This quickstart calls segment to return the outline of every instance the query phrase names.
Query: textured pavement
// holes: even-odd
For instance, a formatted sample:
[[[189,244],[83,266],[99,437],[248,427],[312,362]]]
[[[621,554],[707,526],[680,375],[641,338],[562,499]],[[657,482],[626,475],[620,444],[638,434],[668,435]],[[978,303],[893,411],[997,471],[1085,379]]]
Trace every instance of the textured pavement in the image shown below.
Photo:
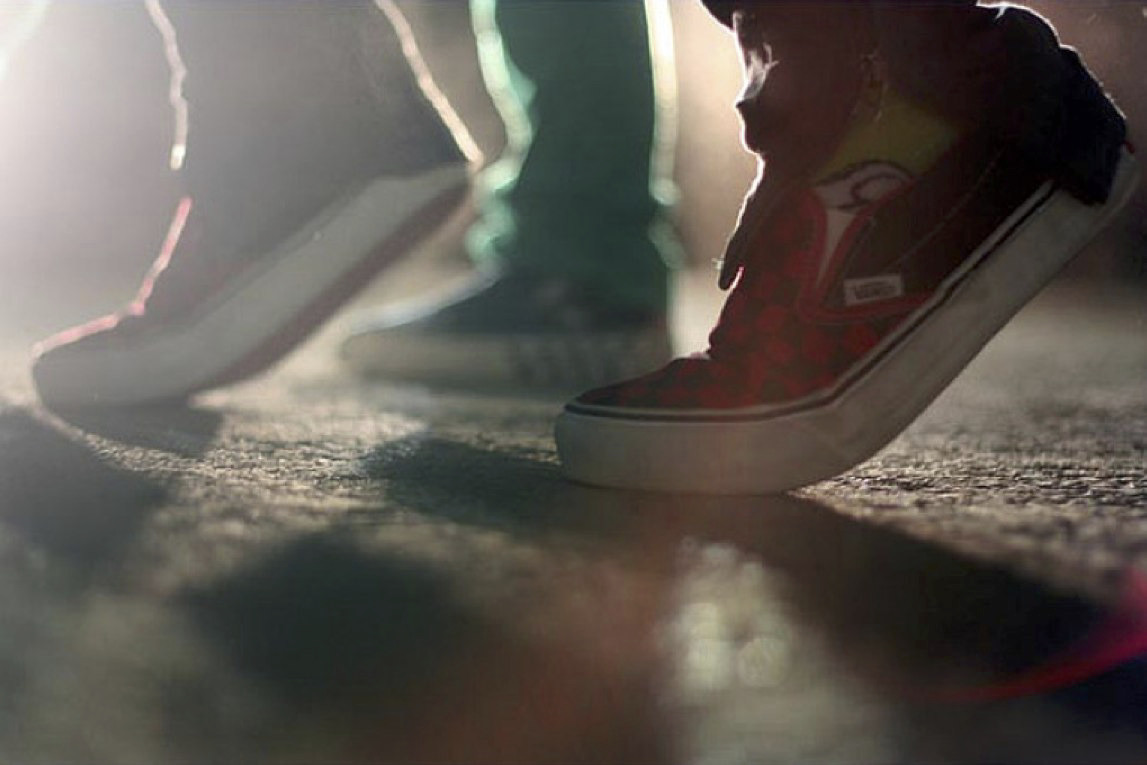
[[[1147,761],[1147,596],[1137,572],[1147,564],[1147,292],[1106,284],[1055,288],[1020,315],[924,417],[875,459],[838,479],[782,497],[702,498],[602,491],[565,483],[559,476],[549,430],[560,398],[465,394],[359,383],[332,356],[338,323],[265,379],[203,397],[190,408],[64,417],[41,410],[27,381],[27,345],[44,334],[118,305],[151,257],[178,189],[164,173],[171,136],[162,53],[138,3],[59,3],[0,88],[0,239],[0,763],[38,763],[593,762],[628,763],[1122,763]],[[754,165],[739,148],[732,103],[741,78],[732,46],[696,3],[674,3],[681,77],[678,223],[696,263],[719,251]],[[1040,3],[1125,106],[1133,125],[1144,125],[1141,3]],[[464,4],[408,2],[413,24],[443,85],[490,157],[497,156],[502,130],[479,86]],[[1127,215],[1130,244],[1093,249],[1081,273],[1107,275],[1143,266],[1143,196]],[[708,274],[686,285],[678,325],[683,351],[698,347],[718,305]],[[402,295],[434,278],[386,276],[385,294]]]
[[[1147,759],[1147,668],[1135,643],[1147,623],[1134,571],[1147,557],[1147,302],[1142,291],[1055,287],[1020,315],[924,417],[880,456],[843,477],[785,497],[703,498],[603,491],[561,480],[549,432],[558,398],[481,395],[362,383],[346,375],[332,356],[338,323],[267,378],[204,397],[187,409],[60,417],[39,409],[27,381],[22,344],[39,330],[29,318],[8,324],[0,402],[0,760],[13,763],[318,762],[1127,762]],[[680,320],[686,345],[702,336],[716,298],[690,282]]]

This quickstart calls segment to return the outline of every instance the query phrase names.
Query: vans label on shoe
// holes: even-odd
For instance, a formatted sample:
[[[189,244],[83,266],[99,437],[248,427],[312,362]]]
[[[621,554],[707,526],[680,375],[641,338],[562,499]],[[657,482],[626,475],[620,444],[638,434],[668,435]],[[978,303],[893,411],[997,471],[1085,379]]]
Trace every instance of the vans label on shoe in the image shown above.
[[[903,297],[905,293],[903,279],[900,274],[889,274],[870,277],[846,279],[843,283],[844,303],[846,307],[854,307]]]

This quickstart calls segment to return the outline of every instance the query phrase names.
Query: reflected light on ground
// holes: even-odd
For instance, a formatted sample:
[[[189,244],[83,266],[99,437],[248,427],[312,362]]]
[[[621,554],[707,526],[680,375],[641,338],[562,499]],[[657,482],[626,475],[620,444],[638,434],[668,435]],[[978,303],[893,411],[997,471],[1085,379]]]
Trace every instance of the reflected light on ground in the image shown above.
[[[793,620],[784,590],[785,578],[766,568],[761,560],[729,544],[686,541],[678,554],[678,578],[661,644],[669,666],[664,701],[681,734],[682,760],[693,762],[830,761],[890,761],[892,748],[882,716],[887,711],[840,666],[842,658]]]
[[[684,701],[702,701],[710,694],[739,687],[766,688],[780,685],[786,677],[790,663],[790,631],[776,609],[780,607],[764,569],[757,561],[740,559],[733,548],[722,545],[709,545],[699,549],[688,549],[684,555],[694,562],[678,593],[679,601],[678,611],[670,626],[671,651],[676,655],[678,671],[675,681],[676,691]]]

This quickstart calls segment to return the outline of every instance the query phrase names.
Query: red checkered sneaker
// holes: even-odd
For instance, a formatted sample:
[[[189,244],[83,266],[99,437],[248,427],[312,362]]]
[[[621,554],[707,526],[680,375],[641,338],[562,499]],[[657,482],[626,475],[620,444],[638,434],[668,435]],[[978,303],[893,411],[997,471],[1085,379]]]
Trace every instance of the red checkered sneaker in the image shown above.
[[[1107,202],[1091,205],[1079,201],[1019,157],[979,134],[962,140],[925,173],[915,178],[889,162],[864,163],[785,195],[766,223],[751,234],[742,268],[704,353],[676,360],[654,373],[586,393],[567,405],[557,424],[556,440],[566,474],[574,480],[605,486],[702,493],[764,493],[790,489],[837,475],[873,455],[912,422],[1010,318],[1103,227],[1127,201],[1139,175],[1132,155],[1125,149]]]

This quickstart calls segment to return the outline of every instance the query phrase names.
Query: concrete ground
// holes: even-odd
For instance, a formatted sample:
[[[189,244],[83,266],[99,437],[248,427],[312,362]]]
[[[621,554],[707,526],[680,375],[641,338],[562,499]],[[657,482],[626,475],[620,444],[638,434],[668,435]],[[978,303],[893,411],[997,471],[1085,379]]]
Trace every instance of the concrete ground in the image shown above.
[[[877,458],[840,478],[784,497],[703,498],[602,491],[563,482],[549,434],[558,398],[481,395],[364,383],[347,375],[332,354],[342,319],[266,378],[205,396],[187,408],[58,418],[39,407],[27,380],[25,346],[39,331],[30,301],[5,305],[0,430],[0,760],[13,763],[342,762],[1142,762],[1147,755],[1147,663],[1138,656],[1147,623],[1134,572],[1147,554],[1147,312],[1142,291],[1060,284],[1023,312],[915,425]],[[683,346],[699,343],[718,303],[708,273],[686,278],[677,324]]]

